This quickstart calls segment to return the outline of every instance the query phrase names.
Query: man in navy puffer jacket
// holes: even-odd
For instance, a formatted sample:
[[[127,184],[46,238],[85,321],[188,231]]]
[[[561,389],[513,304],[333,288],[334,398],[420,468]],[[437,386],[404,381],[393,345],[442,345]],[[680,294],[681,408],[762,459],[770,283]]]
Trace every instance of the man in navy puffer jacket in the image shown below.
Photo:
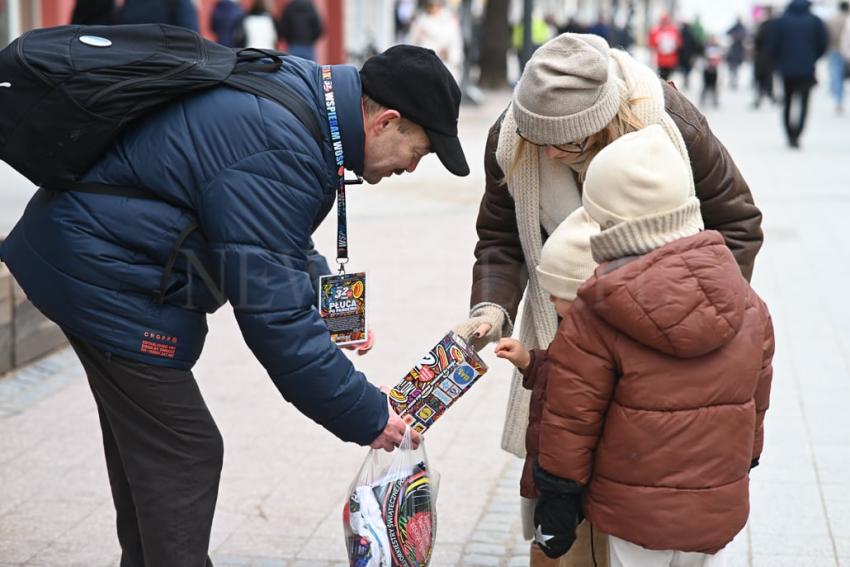
[[[319,65],[288,56],[271,79],[285,83],[305,101],[325,133],[321,148],[297,117],[277,103],[225,87],[211,89],[165,107],[131,126],[83,180],[145,189],[153,199],[39,189],[0,250],[0,254],[34,305],[64,329],[84,366],[97,404],[123,555],[121,565],[194,566],[208,564],[207,551],[222,462],[222,439],[190,372],[202,349],[207,328],[204,316],[230,301],[245,340],[286,400],[342,440],[390,450],[400,441],[406,426],[388,407],[386,396],[366,380],[332,342],[315,306],[316,298],[306,270],[311,233],[333,207],[338,179]],[[433,51],[399,45],[367,61],[360,73],[349,65],[330,68],[346,168],[374,183],[395,173],[412,172],[423,156],[433,151],[453,174],[466,175],[469,171],[456,134],[460,89]],[[185,241],[159,301],[154,299],[174,242],[195,220],[200,226]],[[211,290],[203,283],[196,266],[204,266],[216,284]]]
[[[776,21],[771,32],[770,49],[777,68],[783,77],[784,93],[783,119],[789,146],[793,148],[799,148],[799,140],[805,125],[811,88],[816,84],[815,68],[817,60],[825,54],[828,44],[828,37],[825,23],[810,11],[811,2],[807,0],[791,0],[784,14]],[[797,119],[792,121],[791,110],[793,102],[798,98],[800,102],[800,109]]]

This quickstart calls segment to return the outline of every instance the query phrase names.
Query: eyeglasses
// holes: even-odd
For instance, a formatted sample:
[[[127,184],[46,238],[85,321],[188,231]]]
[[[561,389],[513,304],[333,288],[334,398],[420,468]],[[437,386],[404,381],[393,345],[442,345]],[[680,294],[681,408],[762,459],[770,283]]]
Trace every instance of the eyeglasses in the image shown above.
[[[528,143],[538,147],[546,147],[551,146],[560,151],[573,154],[582,155],[586,149],[590,137],[588,136],[578,142],[572,142],[565,144],[558,145],[556,144],[542,144],[534,142],[525,137],[517,127],[516,133],[521,139]]]

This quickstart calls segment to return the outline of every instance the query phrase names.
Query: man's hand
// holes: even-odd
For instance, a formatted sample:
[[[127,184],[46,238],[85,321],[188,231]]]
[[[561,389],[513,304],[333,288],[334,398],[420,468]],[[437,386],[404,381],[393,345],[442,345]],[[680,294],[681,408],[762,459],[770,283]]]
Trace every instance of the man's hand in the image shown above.
[[[398,447],[404,436],[407,426],[399,416],[395,412],[389,402],[389,398],[387,398],[388,408],[388,418],[387,423],[383,431],[369,446],[374,449],[382,449],[391,452]],[[420,434],[412,429],[410,433],[412,449],[418,448],[420,441]],[[386,386],[381,386],[381,390],[387,395],[390,389]]]
[[[347,345],[343,347],[344,349],[357,352],[358,356],[362,356],[366,354],[373,348],[375,340],[374,338],[374,334],[372,330],[368,330],[367,337],[367,341],[362,343]]]
[[[506,359],[523,372],[527,370],[531,360],[529,351],[517,340],[510,338],[504,338],[500,340],[495,349],[496,356],[500,358]]]

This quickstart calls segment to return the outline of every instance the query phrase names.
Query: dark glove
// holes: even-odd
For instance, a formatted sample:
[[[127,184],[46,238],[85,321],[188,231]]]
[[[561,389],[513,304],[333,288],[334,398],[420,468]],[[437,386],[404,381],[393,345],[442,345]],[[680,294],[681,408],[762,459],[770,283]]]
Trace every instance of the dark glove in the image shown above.
[[[534,514],[535,536],[534,540],[548,558],[557,558],[567,553],[575,541],[577,527],[583,519],[581,500],[583,488],[573,480],[560,478],[543,470],[535,459],[533,466],[533,478],[540,495],[537,500]]]

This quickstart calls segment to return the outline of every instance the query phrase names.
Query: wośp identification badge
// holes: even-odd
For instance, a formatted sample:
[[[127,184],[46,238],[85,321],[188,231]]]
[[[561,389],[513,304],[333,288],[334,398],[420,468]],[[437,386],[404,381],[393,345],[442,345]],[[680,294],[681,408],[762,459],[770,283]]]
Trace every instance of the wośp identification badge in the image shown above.
[[[366,275],[364,271],[357,273],[329,275],[320,277],[319,294],[319,311],[329,330],[332,340],[339,345],[345,345],[362,343],[368,340],[366,314]]]

